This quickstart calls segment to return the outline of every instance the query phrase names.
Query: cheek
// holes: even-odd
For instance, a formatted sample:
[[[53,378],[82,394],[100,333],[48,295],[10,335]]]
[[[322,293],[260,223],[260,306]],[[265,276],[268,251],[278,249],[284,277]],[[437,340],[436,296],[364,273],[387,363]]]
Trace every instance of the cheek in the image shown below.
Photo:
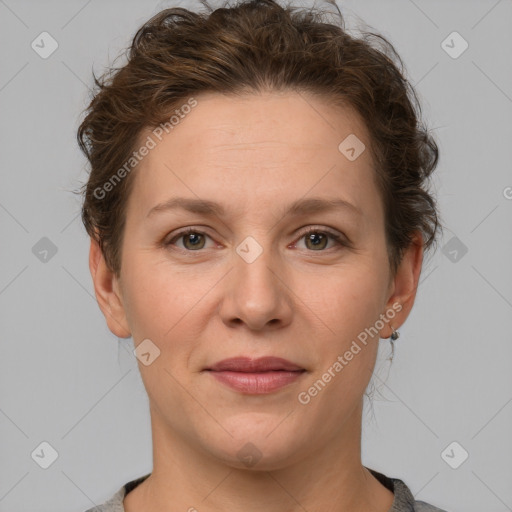
[[[354,400],[362,394],[371,377],[377,354],[379,338],[378,331],[375,327],[382,311],[386,274],[374,261],[361,259],[359,265],[347,265],[346,268],[335,270],[328,276],[317,276],[315,287],[307,288],[302,284],[302,290],[298,294],[310,310],[309,318],[318,328],[314,349],[318,356],[318,365],[315,369],[315,380],[320,378],[320,389],[324,383],[329,390],[324,394],[325,398],[330,397],[336,401],[341,393],[351,404],[350,394]]]
[[[198,275],[191,264],[186,270],[178,269],[166,260],[141,253],[126,262],[126,282],[124,288],[126,292],[125,309],[134,339],[137,343],[146,338],[153,339],[162,351],[167,345],[173,345],[173,354],[178,354],[182,351],[189,350],[200,337],[203,325],[200,323],[207,318],[198,318],[198,313],[204,309],[208,292],[214,287],[218,280],[218,275],[212,272]],[[182,340],[182,343],[173,343],[173,340]]]
[[[304,303],[322,322],[318,323],[327,334],[335,337],[340,343],[356,336],[366,328],[374,324],[382,310],[385,287],[384,272],[377,268],[366,265],[348,265],[344,268],[334,269],[327,273],[316,275],[309,285],[305,283],[306,279],[297,279],[293,288]]]
[[[165,332],[170,329],[176,321],[174,317],[183,305],[180,292],[176,286],[172,286],[170,282],[157,266],[153,266],[150,261],[144,261],[142,257],[130,256],[123,261],[124,281],[123,290],[125,294],[125,312],[130,325],[133,337],[136,343],[145,338],[160,340]]]
[[[323,418],[330,418],[324,427],[327,432],[332,424],[342,425],[344,420],[359,403],[371,378],[375,364],[378,348],[379,336],[369,334],[381,312],[380,288],[383,284],[378,272],[371,272],[368,268],[358,273],[352,268],[345,273],[339,273],[333,283],[332,278],[325,281],[324,294],[317,293],[315,297],[315,306],[310,309],[316,314],[311,316],[312,320],[317,314],[322,320],[321,335],[315,338],[314,349],[319,356],[314,370],[297,399],[305,408],[303,412]]]

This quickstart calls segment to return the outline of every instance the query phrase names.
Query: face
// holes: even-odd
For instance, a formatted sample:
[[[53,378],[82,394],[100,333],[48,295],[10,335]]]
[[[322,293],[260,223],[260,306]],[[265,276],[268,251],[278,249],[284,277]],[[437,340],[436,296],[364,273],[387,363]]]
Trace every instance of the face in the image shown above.
[[[333,106],[315,97],[291,92],[235,97],[212,94],[196,95],[197,105],[169,134],[160,134],[161,142],[148,130],[140,140],[150,135],[158,143],[138,165],[127,207],[120,280],[113,278],[107,320],[112,331],[120,337],[132,336],[136,347],[145,339],[148,365],[138,362],[150,402],[155,444],[166,439],[182,440],[200,452],[243,468],[245,453],[260,458],[259,468],[277,468],[306,456],[338,437],[357,436],[358,411],[375,363],[379,336],[388,337],[403,321],[412,303],[420,263],[417,255],[405,260],[396,277],[390,274],[385,237],[383,204],[375,181],[369,136],[363,123],[353,110]],[[229,358],[245,358],[244,362],[270,356],[288,361],[266,361],[274,367],[244,366],[214,366]],[[352,133],[367,147],[357,158],[338,147]]]

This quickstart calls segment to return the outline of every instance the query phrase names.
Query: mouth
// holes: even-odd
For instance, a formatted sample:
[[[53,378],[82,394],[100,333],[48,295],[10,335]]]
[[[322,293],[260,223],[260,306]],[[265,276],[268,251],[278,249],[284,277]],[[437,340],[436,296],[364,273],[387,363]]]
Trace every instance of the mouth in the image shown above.
[[[273,392],[297,381],[307,370],[285,359],[273,357],[264,357],[256,359],[252,359],[247,357],[237,357],[220,361],[212,366],[204,369],[209,373],[219,382],[239,392],[246,394],[264,394]]]
[[[254,359],[247,357],[236,357],[223,360],[216,363],[212,366],[205,369],[208,371],[218,371],[216,372],[228,371],[250,373],[256,373],[272,371],[305,371],[305,369],[283,358],[271,357],[263,357]]]

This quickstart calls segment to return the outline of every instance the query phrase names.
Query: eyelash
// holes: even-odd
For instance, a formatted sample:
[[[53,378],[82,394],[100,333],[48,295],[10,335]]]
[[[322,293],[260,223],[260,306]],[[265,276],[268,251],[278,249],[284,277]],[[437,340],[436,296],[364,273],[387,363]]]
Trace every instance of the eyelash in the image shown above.
[[[308,235],[314,233],[318,233],[326,235],[334,241],[338,247],[331,247],[330,249],[339,249],[342,247],[348,247],[349,243],[345,241],[341,235],[324,228],[311,227],[301,233],[297,239],[297,242]],[[177,233],[173,238],[166,242],[164,242],[164,247],[170,247],[176,241],[183,237],[192,233],[202,235],[212,238],[206,233],[193,227],[189,227]],[[195,250],[191,250],[179,248],[174,248],[180,251],[189,253],[202,252],[202,249]],[[329,249],[323,249],[324,250],[316,251],[311,250],[308,252],[329,252]]]

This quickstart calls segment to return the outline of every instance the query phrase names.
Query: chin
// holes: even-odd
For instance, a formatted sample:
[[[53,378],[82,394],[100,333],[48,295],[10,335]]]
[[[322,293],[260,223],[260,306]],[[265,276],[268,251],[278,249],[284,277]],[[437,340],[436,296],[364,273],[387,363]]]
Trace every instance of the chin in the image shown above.
[[[301,449],[310,444],[307,440],[301,438],[299,429],[295,425],[280,423],[285,416],[278,418],[272,416],[258,422],[238,420],[236,426],[231,421],[222,423],[232,436],[224,435],[219,439],[209,439],[208,446],[204,446],[214,457],[222,461],[227,465],[234,468],[255,471],[271,471],[285,468],[303,456]]]

